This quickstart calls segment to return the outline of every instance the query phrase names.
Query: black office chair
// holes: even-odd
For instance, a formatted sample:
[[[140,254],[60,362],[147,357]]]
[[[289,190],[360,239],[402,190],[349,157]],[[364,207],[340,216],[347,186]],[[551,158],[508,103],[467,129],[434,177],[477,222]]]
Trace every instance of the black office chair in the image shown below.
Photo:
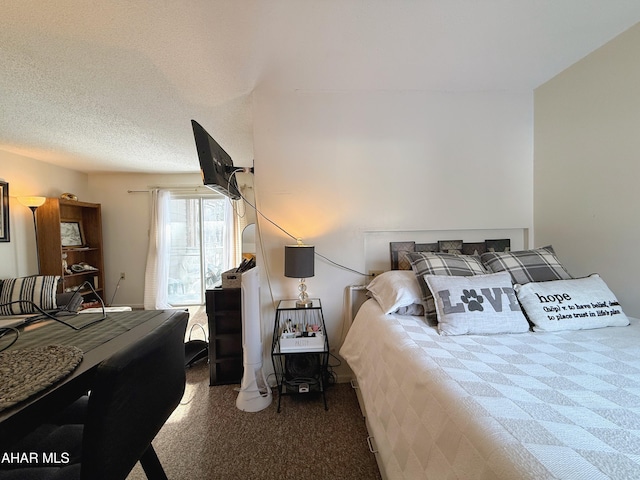
[[[185,388],[184,343],[187,319],[172,317],[139,341],[102,362],[98,367],[87,405],[85,425],[66,425],[41,428],[34,438],[27,437],[18,448],[32,448],[26,451],[47,452],[50,456],[54,451],[64,460],[63,454],[68,454],[68,464],[60,467],[21,468],[0,472],[0,479],[27,479],[48,480],[59,479],[124,480],[139,460],[149,480],[167,478],[151,443],[154,438],[181,400]]]

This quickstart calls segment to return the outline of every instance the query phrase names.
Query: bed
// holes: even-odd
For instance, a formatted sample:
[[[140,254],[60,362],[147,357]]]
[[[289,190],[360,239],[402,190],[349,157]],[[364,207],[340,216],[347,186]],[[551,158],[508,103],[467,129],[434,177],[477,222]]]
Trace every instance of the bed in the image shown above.
[[[530,282],[512,283],[527,328],[523,330],[520,321],[508,321],[504,332],[489,334],[445,329],[437,320],[447,320],[440,299],[436,298],[436,321],[428,317],[423,290],[408,252],[423,248],[431,253],[438,248],[416,246],[411,243],[391,245],[392,267],[412,270],[393,270],[378,277],[370,286],[370,297],[360,308],[339,351],[355,374],[359,397],[383,477],[389,479],[607,479],[640,478],[640,320],[626,317],[610,291],[590,290],[597,297],[590,308],[580,296],[586,290],[582,281],[604,283],[598,276],[574,280],[566,271],[557,278],[546,278],[539,264],[523,262],[533,277]],[[500,253],[485,245],[471,251],[454,248],[445,253],[456,256],[487,258],[501,258],[507,266],[519,253],[510,251],[507,243]],[[451,270],[438,276],[465,277],[446,281],[495,281],[495,272],[451,276]],[[503,301],[498,309],[515,315],[508,287],[500,287]],[[537,324],[536,313],[524,307],[534,297],[533,307],[542,307],[542,317]],[[496,296],[481,303],[485,310],[494,306]],[[449,298],[449,310],[456,310],[462,302]],[[557,261],[552,248],[542,252],[546,263],[548,252]],[[491,293],[499,290],[477,288],[477,292]],[[577,290],[569,289],[577,281]]]

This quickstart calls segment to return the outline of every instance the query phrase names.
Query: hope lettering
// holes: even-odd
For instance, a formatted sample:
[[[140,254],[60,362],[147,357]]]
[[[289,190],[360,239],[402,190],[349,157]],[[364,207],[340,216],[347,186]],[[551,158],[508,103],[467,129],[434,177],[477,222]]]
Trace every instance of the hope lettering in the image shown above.
[[[503,312],[503,297],[507,298],[508,308],[512,311],[520,311],[521,309],[513,288],[507,287],[495,287],[493,288],[482,288],[479,293],[474,289],[464,289],[460,298],[461,302],[453,304],[451,300],[451,292],[447,289],[436,292],[443,304],[443,309],[445,314],[454,313],[463,313],[468,310],[469,312],[476,311],[484,311],[484,301],[485,297],[495,312]]]
[[[541,304],[542,303],[551,303],[556,302],[561,304],[565,301],[571,301],[571,297],[568,293],[561,294],[557,293],[559,294],[541,295],[537,293],[536,294]]]

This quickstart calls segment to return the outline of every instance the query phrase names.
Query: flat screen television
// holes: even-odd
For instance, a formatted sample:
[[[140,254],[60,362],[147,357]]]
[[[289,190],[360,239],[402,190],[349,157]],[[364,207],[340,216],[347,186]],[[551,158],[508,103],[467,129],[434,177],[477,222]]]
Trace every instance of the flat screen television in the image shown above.
[[[204,185],[232,199],[236,200],[241,198],[236,179],[232,172],[243,168],[234,168],[232,159],[227,153],[207,132],[197,121],[191,120]]]

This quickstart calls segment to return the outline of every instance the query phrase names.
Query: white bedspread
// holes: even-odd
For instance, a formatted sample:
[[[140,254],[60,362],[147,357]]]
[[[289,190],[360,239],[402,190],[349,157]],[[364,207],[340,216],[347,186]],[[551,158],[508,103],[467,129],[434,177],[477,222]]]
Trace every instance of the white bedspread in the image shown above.
[[[630,327],[612,327],[593,330],[484,336],[441,336],[420,317],[384,315],[375,300],[368,300],[361,308],[340,351],[356,375],[364,401],[369,424],[389,479],[548,479],[640,479],[640,322],[632,318]]]

